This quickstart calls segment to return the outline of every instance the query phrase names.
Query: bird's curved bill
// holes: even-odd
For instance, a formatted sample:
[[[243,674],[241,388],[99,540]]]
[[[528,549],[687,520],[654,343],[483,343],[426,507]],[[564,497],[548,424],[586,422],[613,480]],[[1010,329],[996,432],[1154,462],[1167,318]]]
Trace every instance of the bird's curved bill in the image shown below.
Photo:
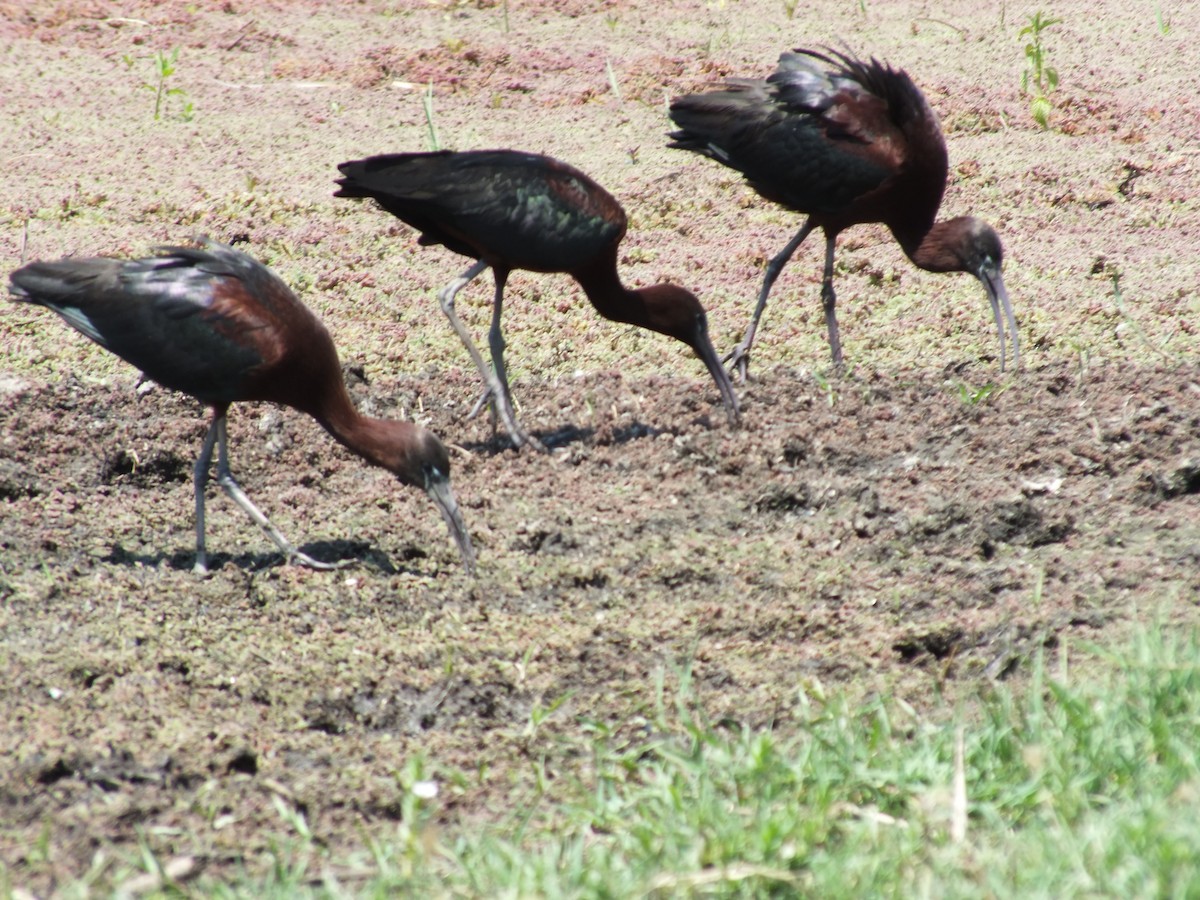
[[[697,324],[697,333],[694,345],[697,353],[707,367],[721,394],[728,421],[731,426],[737,426],[740,422],[740,413],[737,399],[730,379],[708,336],[706,323],[701,318]]]
[[[1006,351],[1006,331],[1012,346],[1012,360],[1014,369],[1020,366],[1020,354],[1017,324],[1011,302],[998,266],[989,264],[979,269],[978,278],[986,290],[993,314],[1000,347],[1001,372],[1005,370]]]
[[[425,490],[440,511],[461,553],[468,575],[475,575],[475,555],[471,541],[448,478],[438,473],[426,477]]]

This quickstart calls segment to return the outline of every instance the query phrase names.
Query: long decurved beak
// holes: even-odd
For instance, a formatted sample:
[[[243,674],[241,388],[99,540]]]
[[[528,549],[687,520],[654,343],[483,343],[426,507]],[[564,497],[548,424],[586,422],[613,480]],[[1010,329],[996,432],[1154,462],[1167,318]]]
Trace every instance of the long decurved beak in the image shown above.
[[[721,394],[729,425],[737,427],[740,423],[740,412],[737,398],[728,374],[725,370],[709,338],[705,316],[697,316],[696,331],[692,345],[694,350],[707,367]]]
[[[986,290],[993,314],[1000,346],[1000,370],[1005,372],[1006,352],[1005,329],[1007,323],[1007,333],[1012,345],[1013,369],[1020,368],[1020,351],[1017,325],[1011,302],[998,265],[990,261],[981,267],[977,275]]]
[[[425,490],[440,511],[461,553],[468,575],[474,575],[476,558],[469,535],[447,476],[437,471],[425,475]]]

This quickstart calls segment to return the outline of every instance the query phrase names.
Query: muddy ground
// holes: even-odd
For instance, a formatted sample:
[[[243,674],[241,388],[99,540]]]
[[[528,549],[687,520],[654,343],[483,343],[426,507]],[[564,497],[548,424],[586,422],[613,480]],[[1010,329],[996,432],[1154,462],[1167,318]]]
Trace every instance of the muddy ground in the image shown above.
[[[996,679],[1021,679],[1035,652],[1116,639],[1135,620],[1194,625],[1200,583],[1200,365],[1196,365],[1198,191],[1194,51],[1198,4],[1054,4],[1046,51],[1060,75],[1047,130],[1033,122],[1022,86],[1027,8],[958,2],[410,3],[112,3],[0,2],[0,251],[8,262],[73,254],[134,254],[199,233],[234,241],[272,266],[325,318],[340,347],[354,397],[370,414],[418,419],[454,446],[454,483],[480,557],[478,578],[464,575],[438,514],[423,496],[362,465],[296,412],[245,404],[230,418],[234,468],[245,488],[309,554],[352,564],[333,573],[284,565],[268,540],[219,492],[210,493],[208,535],[214,573],[194,576],[191,466],[206,425],[200,404],[159,389],[136,389],[137,375],[43,312],[0,303],[0,866],[12,884],[47,893],[90,870],[115,879],[142,840],[163,859],[189,857],[210,876],[263,867],[286,824],[275,801],[303,812],[321,845],[340,855],[393,831],[418,764],[440,777],[443,823],[500,819],[530,795],[534,769],[565,779],[585,720],[621,729],[653,711],[655,682],[692,665],[694,702],[715,718],[787,730],[800,690],[891,691],[934,717]],[[665,99],[733,74],[766,75],[782,48],[841,41],[911,70],[944,123],[953,169],[943,210],[981,215],[1002,233],[1026,357],[1023,371],[1000,373],[985,296],[972,279],[917,272],[880,228],[862,227],[842,237],[837,274],[849,374],[830,373],[819,304],[820,242],[804,246],[778,282],[742,398],[744,427],[730,430],[701,363],[665,338],[600,321],[565,277],[514,275],[504,313],[514,391],[524,423],[555,447],[550,455],[511,451],[483,417],[468,421],[478,381],[433,296],[465,264],[373,208],[331,198],[336,162],[376,152],[428,149],[509,146],[555,154],[587,170],[624,201],[632,220],[621,263],[629,284],[677,280],[701,295],[719,349],[732,348],[744,327],[763,266],[799,224],[714,163],[665,149]],[[459,309],[482,339],[491,291],[483,282],[463,293]],[[180,51],[161,100],[151,54]]]

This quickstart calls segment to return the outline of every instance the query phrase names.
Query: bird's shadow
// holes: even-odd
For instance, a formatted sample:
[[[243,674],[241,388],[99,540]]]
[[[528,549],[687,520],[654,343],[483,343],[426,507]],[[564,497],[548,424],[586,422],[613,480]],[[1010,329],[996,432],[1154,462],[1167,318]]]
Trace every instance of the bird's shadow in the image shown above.
[[[425,574],[423,569],[407,565],[411,562],[427,559],[429,554],[415,545],[407,545],[400,550],[400,564],[394,563],[391,556],[366,541],[341,539],[312,541],[296,548],[313,559],[340,569],[350,570],[360,566],[388,575],[410,574],[415,575]],[[194,552],[179,550],[169,553],[132,553],[118,543],[114,543],[107,554],[100,558],[101,562],[132,567],[157,568],[164,563],[173,570],[193,571],[196,557]],[[228,564],[249,573],[280,567],[291,564],[279,550],[233,554],[217,552],[208,554],[209,573],[218,571]]]
[[[568,424],[551,431],[531,432],[548,450],[563,449],[575,444],[589,444],[598,446],[621,445],[643,438],[653,438],[663,434],[676,435],[678,431],[672,428],[660,428],[637,420],[618,428],[607,429],[598,435],[596,428],[583,428]],[[519,449],[508,435],[499,432],[487,441],[460,444],[468,452],[494,456]]]
[[[654,438],[664,434],[673,435],[678,435],[678,430],[671,428],[661,428],[638,421],[622,427],[612,429],[611,434],[596,443],[603,445],[623,445],[639,439]]]
[[[552,431],[530,432],[530,434],[550,450],[569,446],[574,443],[587,442],[594,434],[594,429],[580,428],[573,425],[565,425]],[[484,441],[465,442],[458,445],[470,453],[494,456],[520,449],[508,434],[498,431],[492,437]]]

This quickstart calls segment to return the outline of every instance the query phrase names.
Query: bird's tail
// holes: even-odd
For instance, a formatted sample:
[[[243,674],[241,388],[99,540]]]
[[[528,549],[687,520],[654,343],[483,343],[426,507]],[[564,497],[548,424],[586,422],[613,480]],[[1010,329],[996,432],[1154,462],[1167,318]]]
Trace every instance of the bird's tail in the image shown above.
[[[88,291],[96,281],[110,274],[114,268],[114,261],[105,259],[65,259],[56,261],[30,263],[11,273],[9,280],[9,293],[11,298],[19,302],[31,302],[49,306],[56,306]]]
[[[761,117],[761,111],[768,100],[765,81],[751,79],[729,79],[720,90],[677,97],[670,103],[669,116],[678,129],[669,133],[669,148],[687,150],[724,161],[725,154],[719,148],[726,146],[736,133]]]
[[[101,344],[107,346],[105,339],[84,309],[98,292],[98,286],[112,283],[119,263],[113,260],[101,258],[81,259],[68,259],[49,262],[36,262],[28,264],[10,274],[9,295],[14,301],[32,303],[52,309],[65,319],[72,327]]]
[[[345,162],[337,165],[342,177],[335,180],[339,187],[333,196],[356,199],[377,198],[380,193],[395,193],[411,182],[420,183],[427,167],[422,164],[427,160],[440,160],[453,155],[449,150],[428,152],[385,154]],[[435,173],[439,175],[445,170],[435,167],[425,178]]]

